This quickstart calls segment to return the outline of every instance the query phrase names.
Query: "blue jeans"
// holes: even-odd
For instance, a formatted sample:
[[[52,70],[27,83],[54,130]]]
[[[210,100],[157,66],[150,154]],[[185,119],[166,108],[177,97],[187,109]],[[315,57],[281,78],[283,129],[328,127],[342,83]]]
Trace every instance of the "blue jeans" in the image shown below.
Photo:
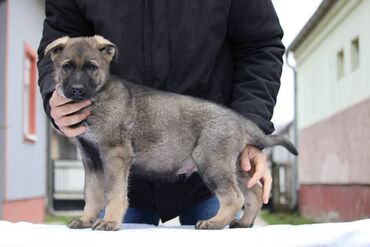
[[[216,215],[219,209],[219,203],[217,198],[218,197],[214,196],[198,204],[191,208],[186,210],[179,215],[181,225],[195,225],[197,221],[202,220],[206,220]],[[160,215],[156,212],[143,209],[129,207],[123,220],[123,223],[138,223],[145,224],[158,225],[160,220]],[[102,217],[102,213],[100,216]]]

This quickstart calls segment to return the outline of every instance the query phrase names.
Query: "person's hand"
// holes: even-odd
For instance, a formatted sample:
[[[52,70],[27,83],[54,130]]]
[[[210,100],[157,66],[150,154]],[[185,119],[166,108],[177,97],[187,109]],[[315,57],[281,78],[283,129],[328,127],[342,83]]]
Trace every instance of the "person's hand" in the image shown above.
[[[272,184],[272,179],[270,171],[267,165],[267,158],[265,154],[260,150],[256,147],[252,145],[247,145],[242,152],[241,157],[241,167],[243,171],[249,172],[251,178],[248,182],[247,187],[249,188],[253,187],[256,183],[260,181],[263,187],[263,200],[264,204],[268,203],[270,192]]]
[[[54,91],[52,96],[49,101],[50,106],[51,110],[50,114],[60,131],[65,135],[69,137],[74,137],[80,135],[86,131],[86,126],[81,126],[74,128],[70,126],[79,123],[84,120],[91,115],[91,112],[87,110],[80,112],[82,113],[76,113],[91,104],[91,100],[86,100],[79,102],[72,102],[72,100],[66,98],[60,95],[55,91]]]

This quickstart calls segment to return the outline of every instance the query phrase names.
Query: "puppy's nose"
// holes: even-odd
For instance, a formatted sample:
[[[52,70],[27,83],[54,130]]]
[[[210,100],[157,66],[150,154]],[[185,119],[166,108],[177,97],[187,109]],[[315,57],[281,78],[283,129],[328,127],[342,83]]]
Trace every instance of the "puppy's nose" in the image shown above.
[[[73,85],[71,88],[71,93],[73,96],[78,98],[83,96],[85,93],[85,88],[81,85]]]

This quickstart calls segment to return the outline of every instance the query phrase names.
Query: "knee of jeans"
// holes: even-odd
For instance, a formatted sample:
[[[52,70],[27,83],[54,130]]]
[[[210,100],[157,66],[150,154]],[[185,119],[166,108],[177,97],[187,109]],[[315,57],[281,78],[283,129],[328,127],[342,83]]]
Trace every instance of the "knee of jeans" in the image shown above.
[[[180,223],[183,225],[194,225],[200,220],[207,220],[211,218],[216,215],[220,207],[219,202],[216,196],[214,196],[198,204],[191,208],[186,210],[181,214],[180,215]]]
[[[124,217],[123,222],[124,223],[131,223],[142,224],[159,225],[160,217],[158,213],[156,212],[143,209],[135,208],[128,208]]]

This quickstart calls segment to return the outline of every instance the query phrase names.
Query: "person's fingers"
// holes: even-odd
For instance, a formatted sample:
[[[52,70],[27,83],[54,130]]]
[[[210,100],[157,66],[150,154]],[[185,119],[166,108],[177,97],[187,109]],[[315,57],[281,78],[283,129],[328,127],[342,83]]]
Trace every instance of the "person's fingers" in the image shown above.
[[[84,126],[79,126],[81,127],[73,128],[67,127],[63,127],[60,129],[63,134],[69,137],[75,137],[82,134],[86,131],[86,127]]]
[[[264,174],[263,181],[263,203],[266,204],[268,203],[270,195],[272,184],[272,179],[271,174],[269,170],[270,169],[266,169],[265,176]]]
[[[91,100],[85,100],[80,102],[74,103],[65,104],[59,108],[63,107],[64,108],[63,110],[66,116],[67,115],[68,115],[76,112],[90,105],[91,105]]]
[[[249,151],[247,147],[245,148],[244,149],[241,154],[241,167],[243,171],[249,171],[251,168],[249,153]]]
[[[91,113],[90,111],[86,111],[79,114],[75,114],[66,116],[64,116],[56,120],[55,121],[55,122],[59,128],[64,127],[70,126],[75,124],[79,123],[87,118],[91,115]]]
[[[264,170],[263,170],[259,169],[261,170],[256,170],[254,174],[250,180],[248,182],[247,187],[250,188],[254,186],[257,182],[261,180],[262,176],[263,176]]]
[[[255,172],[252,177],[249,181],[247,185],[248,188],[250,188],[254,186],[257,182],[261,180],[261,179],[265,173],[265,171],[267,168],[267,159],[265,155],[260,150],[254,154],[252,162],[254,163],[255,167]]]
[[[79,114],[72,114],[86,107],[91,104],[91,100],[87,100],[79,102],[74,103],[74,102],[71,103],[72,100],[66,98],[60,95],[55,91],[54,91],[52,96],[49,102],[51,109],[50,114],[58,128],[67,136],[75,136],[81,134],[84,128],[79,128],[75,130],[67,126],[76,124],[84,120],[91,115],[91,111],[86,111]]]
[[[62,105],[58,107],[53,107],[51,111],[51,115],[53,118],[55,120],[64,116],[69,115],[78,111],[90,105],[91,104],[91,100],[86,100],[84,101],[83,101],[75,103],[70,103]]]
[[[55,91],[54,91],[51,98],[50,97],[49,103],[51,107],[56,107],[67,103],[72,101],[73,100],[64,97],[60,95]]]
[[[263,152],[259,150],[255,155],[254,154],[253,161],[256,163],[256,167],[259,166],[263,167],[265,170],[267,167],[267,157]]]

